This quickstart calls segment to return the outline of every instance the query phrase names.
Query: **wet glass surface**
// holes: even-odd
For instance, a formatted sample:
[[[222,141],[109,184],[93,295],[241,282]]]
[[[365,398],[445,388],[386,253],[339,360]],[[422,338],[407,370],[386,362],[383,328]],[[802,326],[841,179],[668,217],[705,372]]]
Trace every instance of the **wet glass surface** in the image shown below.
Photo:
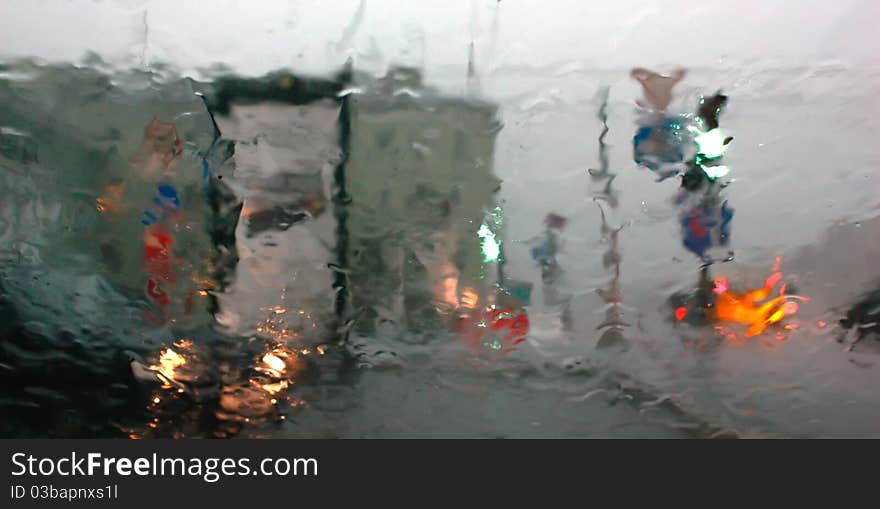
[[[210,10],[189,2],[6,2],[0,5],[0,393],[2,436],[239,437],[872,437],[880,435],[878,319],[880,306],[877,146],[880,70],[869,24],[880,12],[875,2],[748,2],[744,4],[671,2],[479,1],[444,4],[394,1],[217,3]]]

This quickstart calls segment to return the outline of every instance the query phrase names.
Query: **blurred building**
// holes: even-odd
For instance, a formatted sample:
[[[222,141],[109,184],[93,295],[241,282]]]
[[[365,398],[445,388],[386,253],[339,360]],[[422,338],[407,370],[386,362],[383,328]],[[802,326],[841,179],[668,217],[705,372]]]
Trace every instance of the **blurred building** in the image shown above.
[[[436,330],[442,320],[461,307],[483,306],[494,301],[502,264],[503,219],[494,197],[500,183],[492,171],[495,136],[500,129],[496,105],[483,100],[447,96],[424,84],[418,69],[396,68],[380,79],[346,71],[332,80],[317,80],[278,72],[259,79],[220,78],[206,94],[222,134],[235,144],[235,153],[229,162],[229,184],[245,202],[237,238],[240,259],[235,289],[227,295],[225,309],[234,309],[239,301],[260,308],[295,309],[309,314],[332,306],[340,323],[353,322],[362,333],[371,333],[384,323],[401,333]],[[260,322],[253,315],[242,322],[242,313],[230,312],[227,322],[243,334]]]
[[[437,319],[450,314],[461,306],[476,307],[493,298],[501,261],[501,211],[495,209],[494,195],[501,183],[492,172],[495,137],[501,126],[496,117],[497,106],[485,101],[446,96],[423,84],[420,72],[414,69],[396,67],[383,78],[367,82],[346,96],[342,110],[342,147],[346,157],[337,175],[340,196],[347,205],[345,213],[340,216],[338,253],[341,265],[345,267],[350,308],[358,312],[357,325],[362,332],[371,332],[384,322],[398,332],[425,332],[437,329]]]
[[[330,342],[334,334],[335,318],[334,273],[329,265],[335,260],[336,224],[332,211],[333,175],[341,155],[338,132],[340,104],[337,94],[341,88],[340,80],[322,80],[278,72],[256,79],[225,77],[205,86],[205,96],[224,139],[234,145],[234,155],[215,173],[226,182],[243,203],[241,217],[235,235],[239,261],[234,282],[221,298],[220,322],[234,335],[247,336],[252,335],[289,344],[312,345]]]

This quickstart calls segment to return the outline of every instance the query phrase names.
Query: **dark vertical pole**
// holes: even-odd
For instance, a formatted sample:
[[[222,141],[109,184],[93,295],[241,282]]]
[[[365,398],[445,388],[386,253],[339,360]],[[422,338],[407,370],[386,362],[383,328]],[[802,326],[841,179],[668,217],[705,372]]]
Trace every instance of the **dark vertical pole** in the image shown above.
[[[351,116],[351,107],[350,102],[354,100],[352,95],[348,95],[342,101],[339,120],[339,144],[342,152],[339,163],[336,167],[334,173],[335,188],[333,197],[334,213],[337,222],[336,229],[336,263],[341,270],[334,271],[335,312],[340,321],[344,320],[348,298],[349,286],[347,272],[349,262],[348,257],[349,242],[348,225],[347,221],[349,213],[348,207],[351,202],[351,197],[346,190],[346,164],[350,154]]]

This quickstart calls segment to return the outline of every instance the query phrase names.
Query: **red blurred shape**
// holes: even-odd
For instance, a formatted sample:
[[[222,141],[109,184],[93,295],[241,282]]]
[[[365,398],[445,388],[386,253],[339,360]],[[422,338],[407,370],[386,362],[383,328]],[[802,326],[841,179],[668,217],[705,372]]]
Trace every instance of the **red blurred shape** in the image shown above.
[[[507,354],[514,350],[516,346],[524,342],[529,331],[529,320],[525,310],[516,311],[511,308],[507,307],[502,309],[493,308],[476,310],[468,315],[462,317],[458,325],[458,330],[465,343],[471,347],[479,347],[483,340],[494,334],[501,342],[500,354]]]

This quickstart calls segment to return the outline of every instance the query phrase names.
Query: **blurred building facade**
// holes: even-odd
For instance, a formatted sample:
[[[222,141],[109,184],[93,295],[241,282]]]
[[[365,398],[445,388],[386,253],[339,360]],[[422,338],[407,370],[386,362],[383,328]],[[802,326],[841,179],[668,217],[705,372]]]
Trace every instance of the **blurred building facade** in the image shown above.
[[[316,319],[332,308],[337,329],[353,323],[361,333],[373,333],[384,324],[401,333],[432,331],[459,308],[494,303],[502,265],[503,218],[494,198],[500,184],[492,171],[495,137],[500,128],[495,104],[478,99],[447,96],[424,84],[418,69],[393,68],[380,79],[347,71],[331,80],[320,80],[279,72],[258,79],[220,78],[205,94],[223,137],[235,143],[235,155],[227,162],[227,180],[244,204],[236,239],[240,257],[235,284],[220,307],[231,311],[220,318],[239,334],[256,331],[261,322],[254,316],[241,320],[254,307],[316,316],[313,324],[299,323],[299,328],[329,321]],[[312,342],[329,341],[335,332],[323,326]],[[244,304],[249,310],[233,311]]]
[[[338,174],[338,186],[348,209],[339,224],[342,237],[338,252],[341,264],[347,268],[349,306],[358,313],[357,326],[361,332],[372,332],[383,324],[390,324],[389,333],[422,333],[437,329],[438,321],[453,315],[461,306],[473,308],[493,299],[501,265],[501,218],[494,198],[500,182],[492,172],[495,137],[500,128],[496,105],[485,101],[446,96],[425,85],[418,70],[407,68],[394,68],[383,78],[370,82],[345,97],[342,120],[342,142],[345,159]]]

